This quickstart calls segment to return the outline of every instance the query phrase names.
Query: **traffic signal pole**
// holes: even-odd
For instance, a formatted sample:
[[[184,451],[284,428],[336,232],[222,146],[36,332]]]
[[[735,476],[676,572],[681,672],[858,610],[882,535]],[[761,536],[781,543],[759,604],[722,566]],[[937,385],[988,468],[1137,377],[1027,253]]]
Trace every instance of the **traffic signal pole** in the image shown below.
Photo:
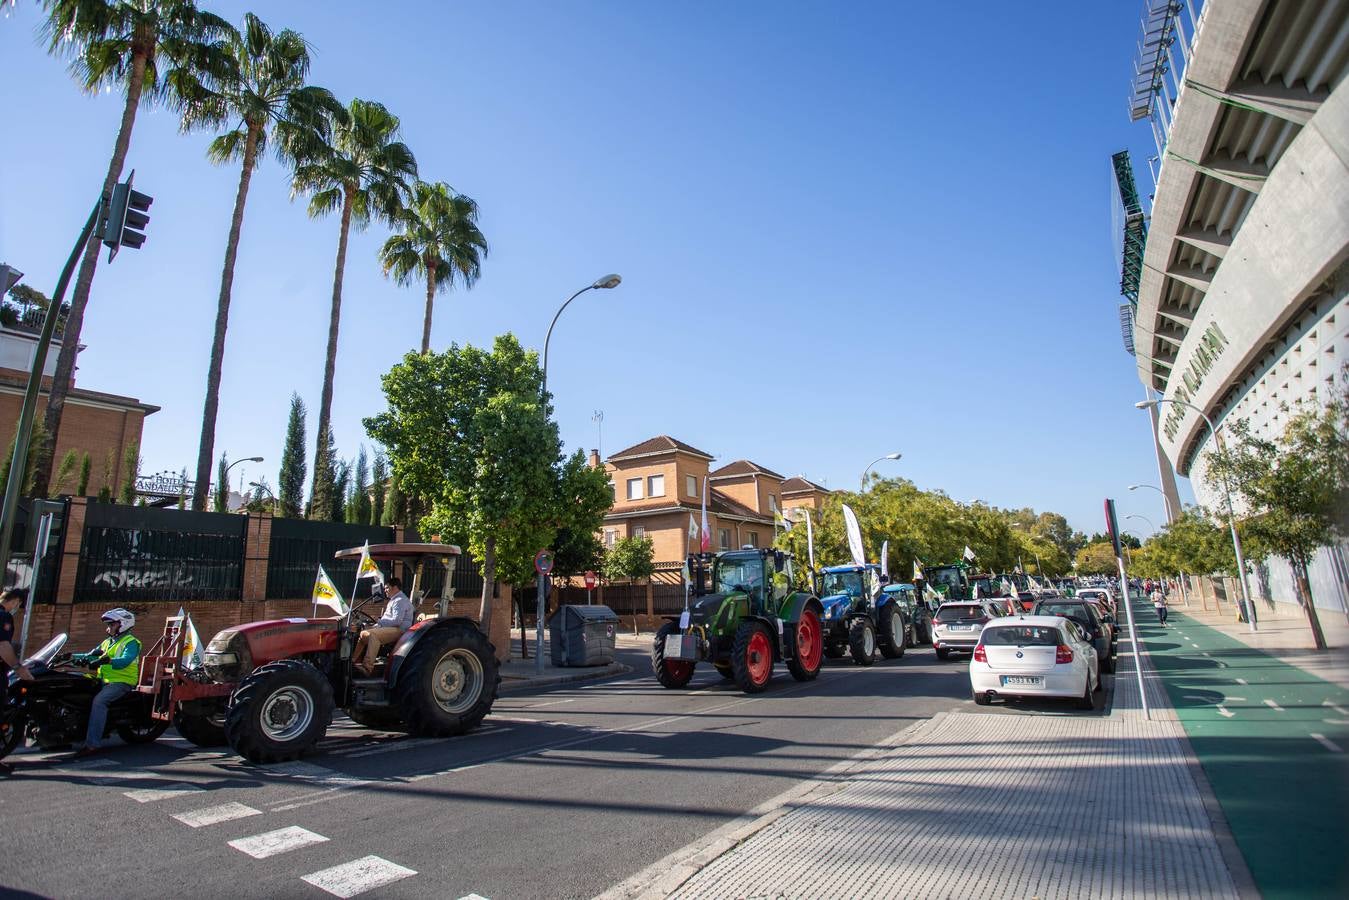
[[[101,196],[91,212],[60,275],[56,288],[48,305],[34,356],[15,437],[15,445],[0,511],[0,540],[6,575],[8,570],[15,516],[25,477],[33,424],[46,360],[64,296],[77,263],[84,252],[101,214],[104,200]],[[35,598],[30,597],[24,621],[32,614]]]

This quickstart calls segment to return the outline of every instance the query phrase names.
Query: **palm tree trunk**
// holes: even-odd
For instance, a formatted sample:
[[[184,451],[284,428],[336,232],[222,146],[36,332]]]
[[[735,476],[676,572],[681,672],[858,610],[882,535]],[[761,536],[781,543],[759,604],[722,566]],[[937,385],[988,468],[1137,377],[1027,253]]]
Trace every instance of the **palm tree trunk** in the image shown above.
[[[32,479],[34,496],[47,496],[54,450],[57,445],[65,401],[73,385],[73,376],[84,314],[90,294],[102,236],[95,230],[88,244],[77,275],[68,316],[64,325],[58,357],[44,418],[44,438],[40,443]],[[145,53],[134,53],[127,86],[127,96],[112,155],[103,186],[103,196],[109,198],[124,166],[143,88],[147,59]]]
[[[323,464],[326,451],[330,421],[334,378],[340,320],[343,279],[349,232],[354,200],[354,189],[349,187],[344,190],[344,197],[335,269],[326,357],[317,428],[316,454],[311,493],[311,503],[315,500],[312,490],[317,489],[321,477],[319,467]]]
[[[261,127],[250,122],[247,133],[242,168],[225,254],[209,368],[192,508],[199,511],[205,509],[210,485],[223,358],[235,266],[248,191],[256,159]]]
[[[427,266],[428,271],[425,308],[421,352],[424,355],[429,353],[436,277],[436,264],[432,263]]]

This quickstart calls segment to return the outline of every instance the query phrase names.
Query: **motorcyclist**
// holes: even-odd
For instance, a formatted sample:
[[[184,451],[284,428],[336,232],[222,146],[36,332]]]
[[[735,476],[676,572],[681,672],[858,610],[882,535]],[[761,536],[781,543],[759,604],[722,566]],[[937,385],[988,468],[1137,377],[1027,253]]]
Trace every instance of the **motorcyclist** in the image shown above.
[[[95,649],[83,654],[74,654],[71,661],[97,671],[97,675],[103,686],[94,699],[90,710],[86,740],[76,751],[77,758],[98,753],[106,724],[108,707],[133,689],[138,682],[141,642],[130,633],[135,624],[135,615],[124,608],[113,608],[100,617],[106,626],[108,635]]]

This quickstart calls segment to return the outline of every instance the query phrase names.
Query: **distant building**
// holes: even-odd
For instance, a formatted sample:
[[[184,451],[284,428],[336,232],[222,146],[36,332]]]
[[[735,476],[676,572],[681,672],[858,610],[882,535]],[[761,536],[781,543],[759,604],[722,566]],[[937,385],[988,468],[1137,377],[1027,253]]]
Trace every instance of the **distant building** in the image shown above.
[[[93,495],[106,485],[115,493],[119,491],[125,473],[123,461],[128,447],[141,444],[144,418],[160,409],[134,398],[73,387],[67,398],[52,466],[53,479],[62,458],[71,450],[91,456],[91,474],[86,493]],[[38,341],[37,332],[23,324],[0,326],[0,446],[8,446],[13,439]],[[61,342],[57,339],[52,342],[46,362],[36,421],[42,420]],[[51,486],[62,493],[73,493],[77,486],[78,468],[66,484]],[[109,460],[113,479],[108,483]]]

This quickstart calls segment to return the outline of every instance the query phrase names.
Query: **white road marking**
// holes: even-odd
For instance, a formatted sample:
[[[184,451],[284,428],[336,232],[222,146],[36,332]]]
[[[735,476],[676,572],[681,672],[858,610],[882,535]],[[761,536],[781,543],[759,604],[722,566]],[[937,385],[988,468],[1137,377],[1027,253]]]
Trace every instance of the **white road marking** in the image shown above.
[[[1247,687],[1249,684],[1247,680],[1243,678],[1238,677],[1234,679],[1238,683]]]
[[[384,886],[416,874],[414,870],[393,863],[373,855],[303,876],[302,880],[340,898],[350,898],[378,887]]]
[[[1209,702],[1211,698],[1205,695],[1183,695],[1185,699],[1199,700],[1200,701]]]
[[[1349,711],[1342,707],[1333,703],[1328,700],[1325,700],[1322,705],[1332,709],[1341,716],[1349,716]]]
[[[328,838],[298,826],[291,826],[249,837],[229,841],[227,845],[255,859],[263,859],[293,850],[301,847],[329,841]]]
[[[575,702],[582,698],[569,698],[567,699],[553,701],[545,703],[532,704],[522,708],[527,710],[566,704]]]
[[[1325,747],[1333,752],[1340,753],[1344,752],[1343,748],[1323,735],[1313,732],[1310,736]]]
[[[164,788],[140,789],[123,792],[125,796],[139,803],[144,803],[177,797],[190,792],[198,792],[204,790],[200,786],[184,783],[167,784]]]
[[[388,741],[373,747],[364,748],[356,752],[347,754],[347,758],[356,758],[398,751],[407,750],[426,745],[443,742],[443,739],[435,738],[418,738],[416,739],[400,739]]]
[[[483,897],[475,893],[459,898],[457,900],[489,900],[489,898]]]
[[[186,812],[174,815],[173,818],[192,828],[197,828],[261,814],[260,810],[235,802]]]
[[[1276,702],[1270,699],[1266,699],[1261,701],[1266,705],[1277,711],[1282,712],[1287,711],[1283,708]]]
[[[1235,714],[1225,708],[1225,706],[1219,703],[1216,708],[1219,713],[1223,716],[1229,718],[1234,716]]]
[[[1349,725],[1349,719],[1323,719],[1323,722],[1327,724],[1338,725]]]
[[[1228,694],[1227,699],[1233,701],[1245,702],[1248,698],[1229,695]]]

